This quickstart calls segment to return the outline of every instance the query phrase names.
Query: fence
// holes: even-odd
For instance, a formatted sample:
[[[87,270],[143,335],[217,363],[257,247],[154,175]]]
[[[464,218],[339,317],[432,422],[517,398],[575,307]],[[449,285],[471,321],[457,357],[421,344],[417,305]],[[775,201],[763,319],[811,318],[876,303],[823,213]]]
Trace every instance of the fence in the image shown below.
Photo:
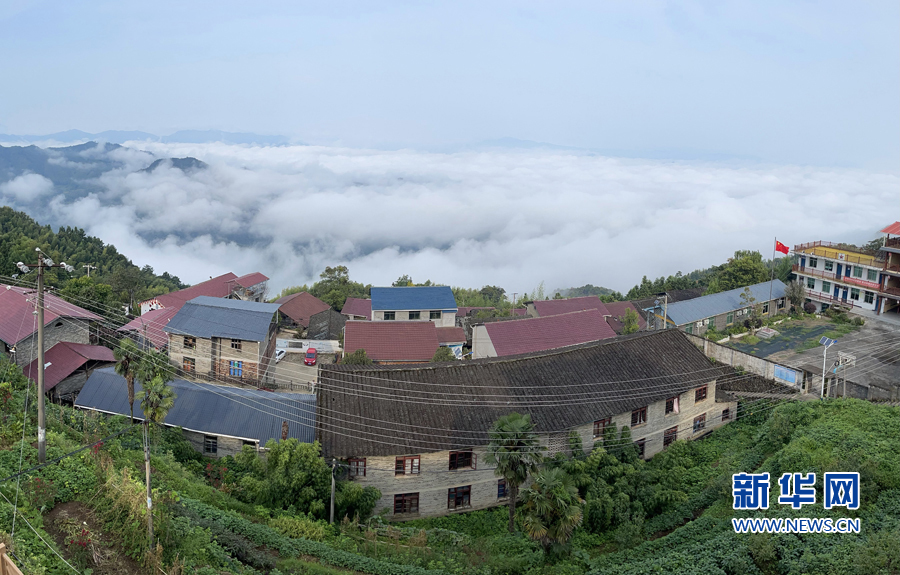
[[[804,391],[803,371],[788,367],[782,366],[771,361],[748,354],[692,334],[685,334],[693,344],[703,351],[706,356],[719,362],[736,368],[740,368],[769,380],[773,380],[785,386]]]
[[[0,575],[23,575],[23,574],[12,561],[12,560],[6,553],[6,548],[5,544],[0,543]]]

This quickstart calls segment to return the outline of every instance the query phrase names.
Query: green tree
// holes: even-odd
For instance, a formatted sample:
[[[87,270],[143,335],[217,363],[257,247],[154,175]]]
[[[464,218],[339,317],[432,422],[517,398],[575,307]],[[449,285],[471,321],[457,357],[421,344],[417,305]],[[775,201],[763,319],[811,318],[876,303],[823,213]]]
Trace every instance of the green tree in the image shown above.
[[[136,394],[136,398],[140,403],[141,408],[145,416],[145,423],[150,422],[159,425],[163,423],[170,409],[174,406],[174,402],[177,396],[174,391],[163,377],[158,376],[148,381],[142,382],[142,390]]]
[[[405,287],[414,285],[412,279],[409,275],[403,274],[405,275],[399,277],[396,281],[392,283],[392,287]]]
[[[374,362],[367,356],[365,349],[359,349],[344,356],[340,363],[348,365],[370,365]]]
[[[804,284],[798,280],[787,282],[785,294],[794,309],[800,310],[806,298],[806,289]]]
[[[342,481],[337,484],[335,497],[336,519],[347,517],[353,519],[357,516],[359,521],[365,521],[370,517],[381,497],[381,492],[374,487],[370,486],[363,487],[357,483],[350,481]]]
[[[763,261],[760,253],[756,251],[740,250],[735,252],[734,257],[730,258],[721,271],[713,277],[708,286],[707,294],[717,293],[760,283],[770,279],[770,273]]]
[[[513,412],[499,418],[489,430],[489,444],[485,458],[488,464],[496,465],[495,474],[505,479],[509,495],[509,533],[515,532],[515,510],[520,487],[527,479],[530,474],[535,472],[541,464],[543,448],[540,444],[530,416]]]
[[[325,500],[330,498],[331,470],[322,457],[319,443],[302,443],[293,437],[284,441],[269,440],[266,445],[267,455],[261,459],[254,450],[248,447],[235,457],[238,463],[251,472],[239,481],[253,503],[279,509],[286,509],[292,506],[299,511],[311,513],[318,518],[325,518]]]
[[[122,339],[118,347],[114,352],[116,363],[115,370],[117,374],[125,378],[127,387],[127,391],[131,417],[131,423],[134,424],[133,409],[135,398],[134,383],[137,371],[142,355],[134,341],[127,337]]]
[[[114,300],[112,286],[97,282],[94,278],[84,276],[70,279],[58,293],[67,301],[102,316],[108,316],[111,308],[115,308],[119,306]]]
[[[151,349],[143,353],[141,358],[135,370],[135,376],[140,382],[149,381],[158,377],[162,378],[166,382],[172,381],[175,377],[175,367],[170,361],[166,353]]]
[[[628,308],[622,318],[620,318],[624,326],[623,333],[627,334],[636,333],[639,329],[639,317],[636,311],[630,308]]]
[[[493,306],[499,306],[504,300],[506,292],[502,287],[487,285],[480,288],[479,293]]]
[[[457,360],[452,350],[448,347],[444,346],[440,346],[435,353],[430,362],[444,362]]]
[[[578,489],[571,477],[562,468],[546,468],[533,475],[533,484],[524,492],[522,507],[524,531],[530,538],[539,542],[547,553],[566,544],[574,531],[581,523],[583,516],[582,506],[584,502],[579,495]]]
[[[143,281],[140,270],[134,265],[118,267],[109,278],[112,289],[122,297],[123,301],[129,302],[129,309],[135,309],[136,296],[143,286]]]

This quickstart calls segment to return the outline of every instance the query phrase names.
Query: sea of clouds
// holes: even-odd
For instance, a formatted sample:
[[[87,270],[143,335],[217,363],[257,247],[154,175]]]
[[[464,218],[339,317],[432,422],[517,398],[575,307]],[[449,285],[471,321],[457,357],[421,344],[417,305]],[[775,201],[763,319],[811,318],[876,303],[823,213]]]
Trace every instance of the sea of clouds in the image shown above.
[[[122,166],[102,174],[89,195],[55,193],[52,182],[36,174],[24,174],[0,186],[3,202],[25,208],[37,198],[56,224],[77,226],[115,246],[137,264],[172,273],[192,284],[227,271],[242,274],[259,270],[270,277],[272,290],[313,281],[326,265],[346,264],[354,281],[386,286],[405,273],[415,279],[476,288],[490,283],[521,294],[544,282],[548,290],[591,283],[625,291],[645,275],[653,277],[720,264],[738,249],[756,249],[770,258],[775,237],[789,245],[816,240],[863,242],[875,237],[879,229],[899,218],[897,174],[817,167],[701,164],[612,158],[570,151],[490,149],[452,153],[431,153],[411,150],[385,151],[313,146],[251,147],[220,144],[135,143],[111,153]],[[141,172],[154,158],[195,156],[209,165],[206,169],[184,171],[164,165],[151,172]]]

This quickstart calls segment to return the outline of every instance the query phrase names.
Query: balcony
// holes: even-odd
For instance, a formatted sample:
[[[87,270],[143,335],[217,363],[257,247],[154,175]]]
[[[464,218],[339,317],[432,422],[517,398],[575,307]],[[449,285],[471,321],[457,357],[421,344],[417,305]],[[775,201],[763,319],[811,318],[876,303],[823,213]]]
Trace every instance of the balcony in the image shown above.
[[[900,237],[896,237],[894,238],[890,238],[885,241],[884,246],[884,247],[899,248],[900,248]]]
[[[883,258],[883,253],[876,256],[868,255],[857,252],[843,244],[821,241],[816,241],[794,246],[793,251],[797,254],[802,254],[834,260],[840,263],[846,263],[857,264],[872,267],[883,268],[886,262]]]
[[[852,300],[832,297],[831,295],[819,292],[811,291],[807,290],[806,295],[807,298],[832,305],[841,305],[851,307],[849,308],[856,307]]]
[[[896,287],[890,286],[892,287],[887,287],[880,289],[881,293],[889,296],[900,297],[900,287]]]
[[[793,265],[792,270],[797,274],[807,276],[818,277],[824,280],[829,281],[839,282],[856,286],[862,287],[869,290],[876,291],[881,290],[881,284],[877,282],[873,282],[849,276],[837,276],[836,273],[820,271],[816,269]]]

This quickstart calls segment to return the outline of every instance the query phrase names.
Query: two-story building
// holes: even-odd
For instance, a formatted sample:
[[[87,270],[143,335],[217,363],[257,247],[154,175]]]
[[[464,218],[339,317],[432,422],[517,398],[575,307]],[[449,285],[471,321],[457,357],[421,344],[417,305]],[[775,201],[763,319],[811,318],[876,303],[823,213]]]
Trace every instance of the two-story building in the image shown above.
[[[256,272],[239,277],[230,272],[205,281],[184,289],[157,296],[140,303],[141,315],[151,310],[163,308],[179,308],[186,302],[200,296],[239,299],[249,301],[264,301],[268,288],[268,278],[263,274]]]
[[[680,332],[671,330],[642,333],[553,351],[510,357],[410,366],[321,365],[317,391],[317,436],[326,457],[340,458],[348,463],[352,480],[378,488],[383,495],[375,510],[397,520],[454,513],[504,504],[508,496],[504,480],[496,476],[485,455],[489,444],[488,430],[499,417],[514,412],[530,415],[548,455],[570,451],[575,437],[587,451],[600,442],[609,441],[608,446],[620,445],[622,429],[626,427],[641,458],[656,454],[678,439],[698,438],[735,417],[736,401],[716,401],[716,379],[723,372]]]
[[[615,337],[616,333],[596,308],[541,317],[516,319],[512,321],[492,322],[485,322],[473,325],[472,338],[472,347],[473,359],[509,356],[561,348]]]
[[[878,297],[882,286],[882,273],[885,262],[881,257],[863,253],[832,242],[817,241],[794,246],[793,253],[799,257],[799,263],[792,267],[798,279],[806,288],[806,297],[821,311],[835,304],[872,311],[879,309]]]
[[[438,327],[454,327],[458,308],[450,286],[412,286],[408,287],[371,287],[371,321],[431,321]]]
[[[274,358],[279,305],[273,304],[200,296],[185,303],[163,328],[168,337],[168,354],[171,361],[185,377],[214,380],[223,380],[234,383],[266,387],[274,378]]]

